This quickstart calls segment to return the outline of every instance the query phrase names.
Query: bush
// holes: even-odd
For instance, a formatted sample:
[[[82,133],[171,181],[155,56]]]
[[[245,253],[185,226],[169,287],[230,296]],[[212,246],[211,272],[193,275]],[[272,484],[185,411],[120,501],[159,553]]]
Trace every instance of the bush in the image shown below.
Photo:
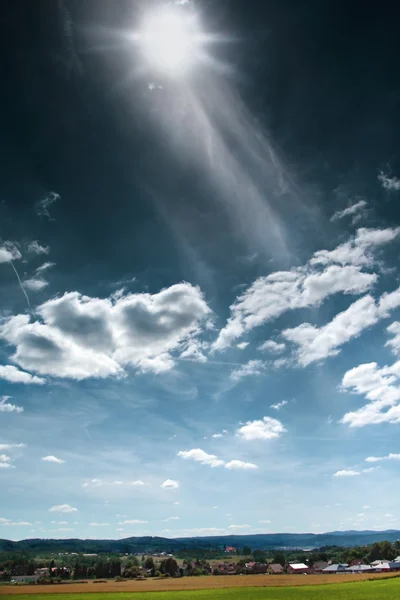
[[[161,576],[161,572],[158,570],[156,570],[154,574],[154,577],[159,577]]]
[[[107,580],[103,580],[99,579],[100,580],[94,580],[93,583],[108,583]]]

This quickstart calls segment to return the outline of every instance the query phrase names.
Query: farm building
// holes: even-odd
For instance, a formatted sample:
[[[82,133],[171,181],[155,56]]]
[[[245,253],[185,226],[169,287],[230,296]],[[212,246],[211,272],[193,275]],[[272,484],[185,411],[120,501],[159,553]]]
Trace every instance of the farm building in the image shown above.
[[[270,574],[282,574],[284,573],[284,569],[281,564],[278,563],[268,564],[267,573]]]
[[[348,566],[350,566],[346,563],[342,563],[344,564],[334,564],[330,565],[322,570],[322,573],[327,574],[332,574],[345,573]]]
[[[373,572],[377,569],[369,565],[361,564],[351,565],[350,566],[346,568],[346,572],[351,573],[358,573],[356,574],[364,573]]]
[[[298,574],[309,573],[310,571],[309,567],[303,563],[292,563],[287,566],[287,573],[292,574]]]

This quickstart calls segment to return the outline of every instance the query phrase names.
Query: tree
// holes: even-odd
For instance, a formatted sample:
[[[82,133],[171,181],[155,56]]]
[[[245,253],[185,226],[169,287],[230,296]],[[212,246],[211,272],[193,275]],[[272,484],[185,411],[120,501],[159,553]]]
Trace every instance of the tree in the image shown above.
[[[253,558],[255,562],[265,563],[266,559],[266,556],[264,551],[260,550],[254,550],[253,553]]]
[[[382,559],[383,558],[381,549],[380,544],[376,543],[374,544],[373,544],[371,548],[368,556],[369,562],[373,562],[373,561]]]
[[[278,564],[280,564],[283,568],[285,565],[286,561],[285,557],[283,553],[276,553],[273,559],[273,563]]]
[[[165,574],[167,574],[172,577],[176,575],[179,569],[178,565],[175,559],[171,557],[168,557],[168,558],[161,562],[160,567],[161,572]]]
[[[154,573],[155,567],[153,558],[151,556],[147,557],[144,563],[144,568],[147,570],[151,570],[153,574]]]
[[[244,546],[242,550],[242,554],[246,556],[250,556],[252,552],[250,547],[246,546]]]

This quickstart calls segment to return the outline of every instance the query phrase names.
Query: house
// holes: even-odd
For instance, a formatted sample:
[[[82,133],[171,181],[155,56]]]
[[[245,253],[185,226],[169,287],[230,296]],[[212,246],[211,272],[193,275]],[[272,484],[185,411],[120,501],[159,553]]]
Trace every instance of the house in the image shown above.
[[[292,563],[288,565],[287,569],[287,573],[292,574],[298,574],[309,573],[310,571],[309,567],[303,563]]]
[[[349,567],[351,567],[357,565],[363,565],[366,563],[361,559],[354,559],[349,563]]]
[[[49,577],[50,573],[49,569],[47,568],[38,568],[34,571],[34,575],[36,575],[39,577]]]
[[[381,572],[389,572],[391,569],[390,564],[392,564],[388,561],[384,560],[380,560],[378,561],[373,561],[372,565],[376,571]]]
[[[218,566],[218,569],[222,575],[235,575],[237,571],[237,565],[234,563],[220,563]]]
[[[312,566],[312,571],[315,573],[321,573],[328,565],[329,564],[325,561],[316,561]]]
[[[227,553],[236,553],[237,551],[238,550],[234,547],[230,546],[226,546],[225,551]]]
[[[352,565],[350,564],[351,565],[344,570],[347,572],[352,573],[356,573],[360,574],[361,573],[373,572],[377,569],[369,565],[361,564]]]
[[[330,565],[322,570],[322,573],[327,574],[332,574],[345,573],[348,566],[349,566],[346,562],[341,564],[334,564]]]
[[[271,563],[273,564],[269,564],[267,568],[267,573],[270,574],[282,574],[284,573],[284,569],[281,564],[277,563]]]

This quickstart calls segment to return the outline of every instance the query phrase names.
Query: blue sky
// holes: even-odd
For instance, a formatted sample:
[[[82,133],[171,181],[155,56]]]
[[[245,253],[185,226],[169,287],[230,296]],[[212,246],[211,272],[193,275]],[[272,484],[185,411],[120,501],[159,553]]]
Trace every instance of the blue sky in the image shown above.
[[[340,74],[331,65],[324,35],[311,49],[285,13],[270,14],[270,36],[257,27],[257,10],[245,25],[238,2],[220,9],[179,2],[172,10],[187,11],[213,33],[202,39],[202,50],[182,77],[154,65],[121,26],[130,14],[133,32],[142,18],[127,5],[121,15],[110,15],[102,3],[77,11],[73,3],[63,2],[49,11],[43,37],[33,30],[32,62],[26,41],[8,58],[10,95],[4,99],[5,133],[0,149],[7,167],[0,180],[0,477],[1,487],[0,537],[119,538],[135,535],[187,536],[234,533],[291,532],[400,528],[396,499],[399,495],[400,349],[400,287],[398,263],[400,244],[400,165],[396,152],[394,99],[399,92],[382,72],[361,114],[352,100],[367,88],[379,65],[373,62],[355,86],[336,47]],[[366,29],[359,39],[338,31],[354,53],[354,68],[365,65],[365,47],[376,51]],[[299,64],[289,66],[280,33],[295,28]],[[315,24],[303,8],[290,8],[312,30]],[[259,61],[253,49],[272,50],[275,57]],[[10,35],[20,24],[18,11],[10,13]],[[377,29],[391,35],[388,14]],[[332,68],[327,89],[315,87]],[[338,85],[344,93],[331,111]],[[320,12],[321,28],[332,31]],[[281,79],[284,67],[287,71],[286,92]]]

